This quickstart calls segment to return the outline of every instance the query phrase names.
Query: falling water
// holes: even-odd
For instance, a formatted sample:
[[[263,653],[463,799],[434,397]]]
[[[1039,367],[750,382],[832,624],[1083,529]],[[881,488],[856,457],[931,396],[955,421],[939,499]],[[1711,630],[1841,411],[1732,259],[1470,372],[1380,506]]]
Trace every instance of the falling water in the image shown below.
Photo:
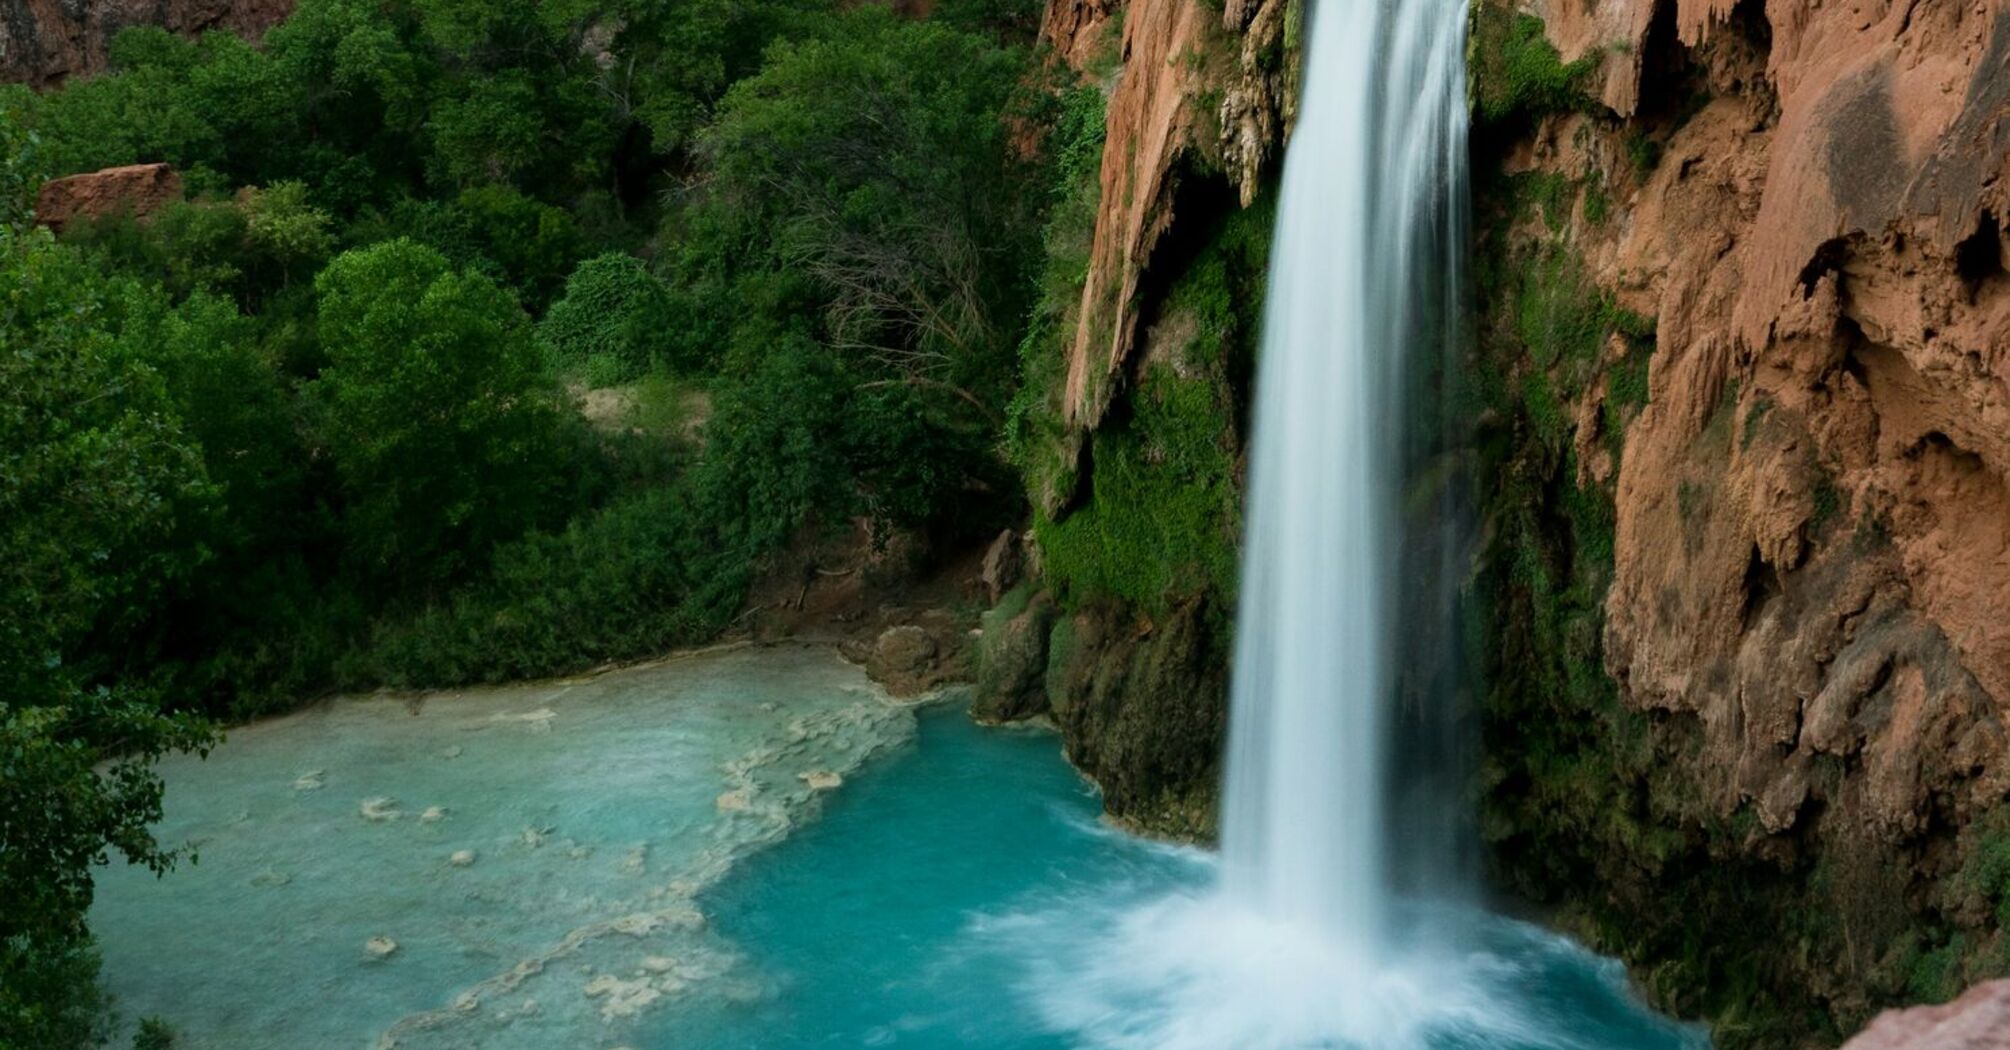
[[[1239,906],[1318,938],[1371,973],[1390,947],[1392,751],[1400,658],[1425,651],[1416,639],[1443,637],[1444,623],[1402,623],[1398,612],[1442,615],[1446,603],[1419,600],[1418,544],[1399,526],[1406,467],[1416,460],[1417,396],[1454,340],[1462,259],[1466,125],[1464,46],[1466,5],[1458,0],[1320,0],[1311,21],[1302,106],[1286,159],[1265,316],[1234,671],[1229,772],[1224,813],[1224,891]]]

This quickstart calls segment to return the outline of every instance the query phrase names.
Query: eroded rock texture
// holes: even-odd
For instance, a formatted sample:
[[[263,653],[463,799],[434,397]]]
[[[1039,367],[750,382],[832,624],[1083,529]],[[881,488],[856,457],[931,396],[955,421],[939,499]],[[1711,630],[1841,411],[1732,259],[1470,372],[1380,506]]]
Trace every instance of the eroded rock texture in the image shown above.
[[[1069,357],[1063,407],[1069,424],[1087,430],[1098,425],[1138,342],[1140,316],[1156,252],[1180,211],[1177,198],[1185,181],[1224,173],[1246,208],[1257,196],[1267,161],[1280,146],[1294,86],[1285,43],[1290,0],[1230,0],[1220,5],[1194,0],[1135,0],[1124,7],[1121,40],[1122,71],[1110,95],[1101,175],[1102,199],[1073,351]],[[1093,54],[1094,38],[1108,30],[1104,0],[1050,0],[1043,35],[1064,55]]]
[[[292,0],[0,0],[0,80],[48,86],[70,76],[95,74],[105,69],[108,44],[119,30],[132,26],[159,26],[172,32],[191,35],[214,29],[255,37],[285,18],[292,9]]]
[[[1948,995],[1965,980],[2010,968],[1994,906],[2010,892],[1992,857],[2007,839],[2000,807],[2010,781],[2010,291],[2004,224],[2010,205],[2010,4],[1891,0],[1551,1],[1532,5],[1564,61],[1581,60],[1589,102],[1494,130],[1495,191],[1540,198],[1540,207],[1481,201],[1505,217],[1495,245],[1510,270],[1562,259],[1616,315],[1648,317],[1645,406],[1624,406],[1618,363],[1632,351],[1614,333],[1589,384],[1563,384],[1574,492],[1610,500],[1610,568],[1599,641],[1620,709],[1602,732],[1633,814],[1597,866],[1601,939],[1652,967],[1662,999],[1690,1010],[1768,1015],[1766,1024],[1726,1032],[1727,1042],[1832,1043],[1885,1003]],[[1734,878],[1775,947],[1754,936],[1748,973],[1726,961],[1670,960],[1664,918],[1643,918],[1657,893],[1727,894]],[[1556,289],[1514,277],[1500,301],[1525,334]]]
[[[1726,768],[1707,785],[1726,806],[1749,799],[1769,832],[1790,829],[1817,790],[1811,768],[1819,755],[1862,765],[1865,776],[1844,779],[1845,798],[1824,798],[1890,842],[1969,817],[2010,791],[2002,716],[2010,698],[2010,282],[2001,262],[2010,142],[2010,24],[1997,5],[1835,5],[1810,11],[1777,3],[1765,69],[1744,68],[1753,86],[1713,98],[1669,139],[1660,167],[1633,194],[1638,206],[1584,246],[1598,277],[1660,322],[1648,405],[1630,432],[1618,480],[1616,566],[1607,639],[1611,667],[1639,706],[1695,713]],[[1677,31],[1703,48],[1724,26],[1699,4],[1681,4]]]

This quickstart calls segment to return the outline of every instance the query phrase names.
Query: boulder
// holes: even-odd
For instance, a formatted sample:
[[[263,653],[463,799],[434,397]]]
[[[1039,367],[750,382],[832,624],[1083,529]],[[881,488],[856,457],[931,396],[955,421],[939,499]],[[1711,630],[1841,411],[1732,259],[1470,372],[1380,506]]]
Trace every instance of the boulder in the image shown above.
[[[894,695],[904,697],[919,695],[931,687],[941,648],[934,637],[925,629],[916,625],[907,624],[889,627],[878,636],[866,661],[868,673]]]
[[[1024,559],[1018,535],[1014,530],[1006,529],[1001,532],[988,547],[981,563],[980,579],[986,590],[988,603],[996,606],[1024,575]]]
[[[165,205],[182,199],[182,185],[179,175],[165,162],[114,167],[52,180],[41,187],[36,206],[37,221],[58,233],[78,218],[93,218],[127,212],[137,217],[151,214]]]
[[[1022,590],[1006,596],[1006,601],[985,614],[978,644],[972,715],[981,721],[996,722],[1019,720],[1047,711],[1045,680],[1048,658],[1048,638],[1056,615],[1054,605],[1044,593],[1027,598]]]

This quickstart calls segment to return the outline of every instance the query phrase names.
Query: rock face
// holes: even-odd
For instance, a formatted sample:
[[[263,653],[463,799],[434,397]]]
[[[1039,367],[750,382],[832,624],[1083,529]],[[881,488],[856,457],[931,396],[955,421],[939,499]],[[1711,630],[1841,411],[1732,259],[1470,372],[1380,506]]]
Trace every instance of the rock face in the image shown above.
[[[1844,1050],[2010,1050],[2010,981],[1995,981],[1975,987],[1951,1004],[1886,1012],[1865,1031],[1845,1044]]]
[[[1680,4],[1676,32],[1730,89],[1671,134],[1660,166],[1622,203],[1623,220],[1583,238],[1595,280],[1660,320],[1648,404],[1629,432],[1618,478],[1616,568],[1606,637],[1611,669],[1640,707],[1695,715],[1727,767],[1711,785],[1726,806],[1749,799],[1769,832],[1790,829],[1809,799],[1816,756],[1862,761],[1868,776],[1846,804],[1876,834],[1902,837],[1989,806],[2010,791],[2002,718],[2010,697],[2010,276],[2003,268],[2001,216],[2010,215],[2010,23],[1999,5],[1769,5],[1768,49],[1748,37],[1737,58],[1711,38],[1740,32],[1702,3]],[[1587,163],[1559,125],[1549,146],[1564,167]],[[1607,76],[1606,99],[1639,99],[1625,76]],[[1711,443],[1706,432],[1726,415],[1735,440]]]
[[[1917,0],[1481,0],[1474,17],[1478,345],[1468,383],[1484,536],[1474,591],[1487,648],[1485,831],[1501,880],[1557,905],[1585,936],[1632,961],[1657,1003],[1693,1016],[1729,1017],[1720,1045],[1834,1045],[1885,1006],[1939,996],[2010,967],[2010,807],[2010,233],[2010,0],[1940,3]],[[1103,440],[1154,409],[1153,369],[1201,376],[1180,294],[1213,230],[1255,196],[1290,122],[1292,9],[1248,2],[1049,0],[1045,38],[1080,70],[1121,17],[1089,268],[1054,388],[1053,472],[1028,471],[1036,509],[1031,573],[1057,600],[1044,649],[1025,609],[986,623],[999,712],[1052,714],[1076,762],[1106,785],[1111,811],[1169,829],[1217,773],[1225,646],[1191,587],[1162,607],[1068,593],[1073,555],[1051,542],[1079,515],[1114,497]],[[1238,414],[1216,421],[1239,474]],[[1141,439],[1145,464],[1174,454],[1162,433]]]
[[[986,617],[972,714],[984,720],[1003,721],[1045,715],[1061,729],[1069,758],[1102,786],[1108,811],[1119,820],[1155,833],[1188,839],[1208,838],[1214,832],[1221,743],[1225,729],[1226,664],[1217,619],[1201,603],[1188,604],[1155,621],[1134,611],[1104,606],[1063,614],[1042,594],[1015,608],[1009,603]]]
[[[1137,346],[1140,319],[1151,295],[1146,276],[1175,218],[1180,192],[1209,166],[1224,171],[1245,207],[1257,197],[1265,165],[1280,146],[1296,78],[1286,48],[1288,0],[1232,0],[1218,5],[1195,0],[1135,0],[1124,9],[1121,44],[1122,71],[1109,98],[1101,176],[1102,194],[1072,353],[1069,357],[1063,405],[1069,424],[1092,430],[1107,410],[1118,379]],[[1043,36],[1071,59],[1091,52],[1109,17],[1105,0],[1049,0]]]
[[[1835,1040],[1887,1003],[1950,992],[2007,964],[1991,906],[2010,892],[1987,858],[2006,841],[2002,807],[2010,783],[2010,286],[2003,221],[2010,205],[2010,5],[1726,0],[1555,2],[1535,6],[1563,60],[1579,59],[1588,100],[1485,126],[1475,162],[1500,166],[1476,204],[1492,227],[1481,253],[1504,264],[1481,308],[1482,352],[1524,396],[1495,422],[1499,439],[1538,447],[1553,429],[1569,452],[1517,456],[1524,469],[1556,472],[1545,497],[1495,497],[1496,520],[1534,514],[1533,540],[1556,576],[1597,603],[1545,639],[1543,617],[1566,602],[1505,574],[1496,622],[1529,652],[1560,651],[1608,676],[1616,711],[1584,704],[1577,787],[1607,777],[1625,830],[1597,826],[1583,875],[1558,876],[1556,856],[1533,859],[1544,821],[1569,826],[1572,789],[1542,779],[1540,755],[1499,780],[1515,815],[1495,832],[1524,890],[1586,878],[1580,902],[1599,928],[1647,914],[1671,895],[1738,897],[1747,920],[1717,919],[1722,962],[1676,957],[1677,932],[1652,919],[1606,945],[1635,955],[1662,1001],[1696,1013],[1732,1009],[1722,974],[1739,920],[1768,923],[1772,942],[1744,944],[1779,1027],[1749,1026],[1727,1044]],[[1526,710],[1489,739],[1508,752],[1530,737]],[[1575,359],[1568,342],[1580,321],[1608,339]],[[1609,576],[1584,567],[1610,545]]]
[[[59,232],[69,223],[79,218],[105,216],[124,211],[142,217],[169,203],[181,200],[183,191],[180,177],[169,164],[154,163],[114,167],[52,180],[41,186],[36,207],[36,221]]]
[[[105,70],[108,44],[120,29],[135,26],[157,26],[179,34],[192,35],[211,30],[224,30],[254,38],[284,19],[292,11],[292,0],[0,0],[0,79],[44,87],[71,76],[89,75]]]

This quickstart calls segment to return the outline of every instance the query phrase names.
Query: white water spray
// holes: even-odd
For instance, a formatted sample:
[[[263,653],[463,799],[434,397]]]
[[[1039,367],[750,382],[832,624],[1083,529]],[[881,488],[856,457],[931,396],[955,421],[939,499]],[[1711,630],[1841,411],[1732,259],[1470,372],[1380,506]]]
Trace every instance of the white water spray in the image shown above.
[[[1303,97],[1286,158],[1269,271],[1244,537],[1219,885],[1125,910],[1039,999],[1051,1025],[1097,1047],[1183,1050],[1571,1045],[1546,1039],[1499,974],[1521,972],[1467,935],[1470,910],[1446,898],[1461,838],[1456,605],[1447,586],[1463,556],[1454,471],[1431,459],[1453,441],[1433,403],[1461,345],[1466,212],[1465,0],[1316,0],[1306,38]]]
[[[1390,949],[1389,760],[1399,647],[1397,613],[1402,555],[1397,510],[1406,451],[1406,405],[1452,325],[1460,280],[1466,129],[1464,54],[1466,5],[1458,0],[1321,0],[1313,12],[1300,118],[1287,154],[1267,293],[1234,671],[1228,781],[1223,815],[1225,892],[1235,904],[1315,938],[1372,973]]]

